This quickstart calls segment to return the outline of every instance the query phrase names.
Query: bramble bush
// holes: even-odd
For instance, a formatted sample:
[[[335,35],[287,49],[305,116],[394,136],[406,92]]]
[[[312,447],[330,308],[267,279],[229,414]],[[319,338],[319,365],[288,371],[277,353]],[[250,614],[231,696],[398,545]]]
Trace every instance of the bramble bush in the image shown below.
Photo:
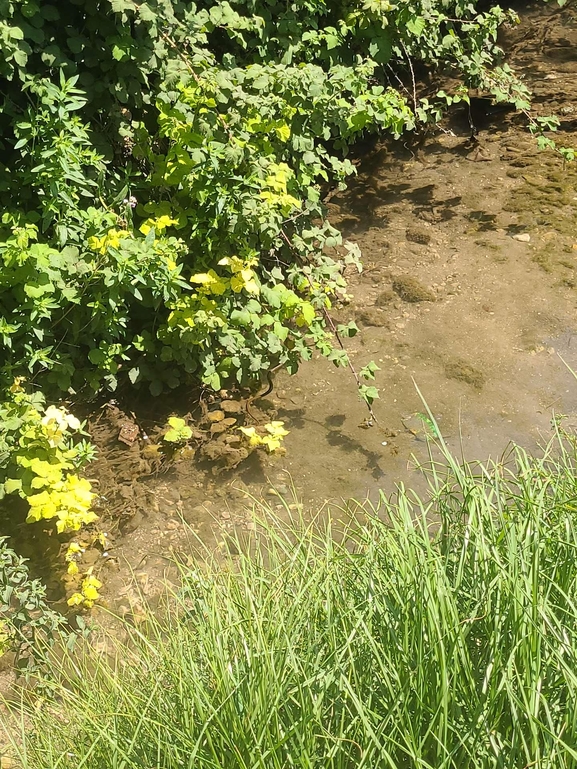
[[[21,423],[0,433],[6,447],[0,470],[4,492],[28,497],[32,518],[55,517],[60,529],[74,528],[70,518],[88,520],[89,487],[74,473],[89,454],[88,448],[47,446],[38,401],[18,405],[9,391],[16,378],[24,377],[51,398],[131,385],[148,387],[153,396],[191,379],[217,390],[224,385],[251,386],[272,368],[283,366],[292,372],[317,349],[339,365],[349,365],[345,350],[333,338],[355,335],[354,323],[334,327],[326,313],[346,290],[345,268],[360,269],[359,252],[326,220],[321,195],[327,184],[343,184],[354,171],[346,151],[360,136],[379,131],[397,137],[423,123],[437,121],[447,103],[467,99],[468,87],[479,87],[524,109],[529,107],[527,90],[499,60],[498,28],[516,20],[515,13],[465,0],[365,0],[286,2],[271,0],[222,0],[188,3],[177,0],[68,0],[57,4],[12,0],[0,6],[0,143],[0,188],[5,204],[0,223],[0,389],[5,393],[3,409]],[[441,68],[462,81],[453,93],[426,99],[415,96],[411,74],[419,67]],[[369,404],[379,393],[372,384],[374,365],[361,368],[359,394]],[[26,454],[28,424],[21,409],[37,410],[34,456]]]

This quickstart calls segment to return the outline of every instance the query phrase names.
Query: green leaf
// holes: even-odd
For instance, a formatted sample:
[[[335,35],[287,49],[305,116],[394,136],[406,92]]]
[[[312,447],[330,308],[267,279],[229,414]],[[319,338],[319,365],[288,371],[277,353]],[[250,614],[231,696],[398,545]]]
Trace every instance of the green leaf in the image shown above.
[[[4,481],[4,489],[7,494],[11,494],[17,492],[19,492],[22,488],[22,481],[19,479],[11,479],[9,478]]]
[[[426,20],[422,17],[411,17],[407,23],[407,28],[415,37],[420,37],[425,29],[426,25]]]
[[[220,375],[216,372],[215,372],[209,376],[204,380],[206,384],[216,391],[221,389],[221,380]]]
[[[40,11],[43,18],[49,21],[54,21],[60,19],[60,14],[58,10],[54,5],[47,4],[41,6]]]
[[[13,55],[13,59],[19,67],[24,68],[28,61],[28,55],[21,49],[17,49]]]
[[[101,349],[97,348],[93,348],[93,349],[89,351],[88,356],[89,360],[95,365],[99,366],[103,364],[107,360],[107,356]]]
[[[370,405],[371,405],[374,400],[379,398],[379,390],[373,386],[361,385],[359,388],[359,395],[363,401]]]
[[[374,374],[380,369],[377,364],[371,361],[365,367],[361,368],[359,374],[363,379],[368,380],[374,380],[375,378]]]
[[[350,321],[347,325],[342,324],[338,325],[337,330],[340,336],[347,337],[354,337],[359,331],[358,327],[354,321]]]
[[[47,293],[52,293],[55,289],[54,284],[47,280],[44,282],[35,284],[29,283],[24,286],[24,292],[28,297],[33,298],[38,298],[42,296]]]
[[[110,4],[113,12],[118,13],[123,13],[130,10],[134,10],[136,8],[136,4],[131,0],[110,0]]]
[[[78,54],[83,50],[87,42],[85,38],[78,36],[68,38],[67,43],[68,47],[72,53]]]
[[[112,55],[115,60],[120,61],[128,57],[128,51],[122,48],[115,44],[112,48]]]
[[[251,325],[251,313],[246,309],[239,310],[235,309],[231,313],[230,317],[232,322],[245,327]]]
[[[149,391],[152,396],[155,397],[159,396],[163,391],[163,385],[161,381],[156,379],[150,383],[149,387]]]

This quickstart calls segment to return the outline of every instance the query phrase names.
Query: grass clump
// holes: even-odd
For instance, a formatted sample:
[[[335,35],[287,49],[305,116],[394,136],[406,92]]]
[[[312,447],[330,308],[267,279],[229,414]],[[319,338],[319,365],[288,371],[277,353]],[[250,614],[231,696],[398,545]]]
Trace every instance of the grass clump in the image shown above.
[[[232,568],[184,569],[182,587],[163,618],[152,620],[146,634],[131,629],[129,645],[117,645],[117,658],[111,663],[88,652],[86,658],[63,661],[62,669],[70,670],[53,706],[24,713],[23,769],[236,769],[391,768],[538,767],[548,769],[577,766],[577,490],[575,451],[560,438],[536,460],[517,447],[507,464],[460,465],[448,454],[427,472],[430,490],[424,499],[401,487],[393,502],[383,498],[378,513],[367,505],[361,518],[335,536],[335,523],[319,521],[287,529],[270,522],[259,530],[259,546],[239,556]]]

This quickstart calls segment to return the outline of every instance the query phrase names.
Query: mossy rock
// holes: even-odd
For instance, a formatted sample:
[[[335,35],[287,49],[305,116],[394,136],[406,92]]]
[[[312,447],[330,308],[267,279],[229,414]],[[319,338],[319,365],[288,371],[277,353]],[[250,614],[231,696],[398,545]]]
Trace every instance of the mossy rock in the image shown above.
[[[434,292],[423,284],[417,279],[410,276],[400,276],[394,280],[392,286],[395,293],[404,301],[411,303],[428,302],[432,302],[436,301],[436,296]]]
[[[445,373],[448,378],[464,382],[472,386],[476,389],[480,390],[485,382],[485,377],[482,371],[466,361],[459,359],[449,362],[445,366]]]

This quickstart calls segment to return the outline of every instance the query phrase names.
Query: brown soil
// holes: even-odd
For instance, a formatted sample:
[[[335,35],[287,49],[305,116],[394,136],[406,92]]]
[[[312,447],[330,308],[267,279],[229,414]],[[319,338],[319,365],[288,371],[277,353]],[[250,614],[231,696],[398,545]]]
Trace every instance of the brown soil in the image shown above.
[[[330,220],[362,248],[365,270],[350,281],[351,304],[337,311],[338,320],[358,319],[362,331],[348,343],[351,357],[358,369],[372,359],[380,366],[376,383],[382,393],[373,406],[379,423],[366,430],[366,410],[347,371],[316,357],[295,376],[277,374],[274,392],[246,407],[220,398],[193,415],[197,422],[192,450],[168,456],[154,446],[167,413],[143,422],[111,401],[91,416],[91,430],[101,454],[90,473],[100,494],[99,511],[105,539],[86,536],[85,566],[91,565],[104,582],[103,603],[137,620],[142,611],[142,595],[155,602],[165,579],[175,579],[173,558],[187,559],[201,545],[216,553],[233,531],[248,534],[254,526],[250,511],[251,499],[265,499],[283,515],[286,511],[273,490],[287,496],[293,511],[301,510],[297,497],[308,507],[392,493],[400,481],[422,486],[413,464],[428,457],[419,415],[425,410],[415,384],[431,408],[451,448],[471,459],[501,456],[513,440],[531,449],[547,437],[553,412],[577,413],[577,385],[561,358],[577,370],[577,164],[567,165],[551,152],[539,152],[518,114],[499,115],[482,127],[476,145],[470,144],[466,116],[456,111],[450,122],[417,144],[385,142],[364,158],[348,190],[332,196],[329,203]],[[577,19],[573,3],[562,9],[539,3],[504,40],[513,66],[527,78],[541,114],[555,113],[562,119],[557,139],[562,146],[577,146]],[[246,455],[234,436],[237,425],[282,418],[288,430],[285,456]],[[185,398],[165,407],[182,416],[190,416]],[[513,236],[530,235],[524,243]]]

